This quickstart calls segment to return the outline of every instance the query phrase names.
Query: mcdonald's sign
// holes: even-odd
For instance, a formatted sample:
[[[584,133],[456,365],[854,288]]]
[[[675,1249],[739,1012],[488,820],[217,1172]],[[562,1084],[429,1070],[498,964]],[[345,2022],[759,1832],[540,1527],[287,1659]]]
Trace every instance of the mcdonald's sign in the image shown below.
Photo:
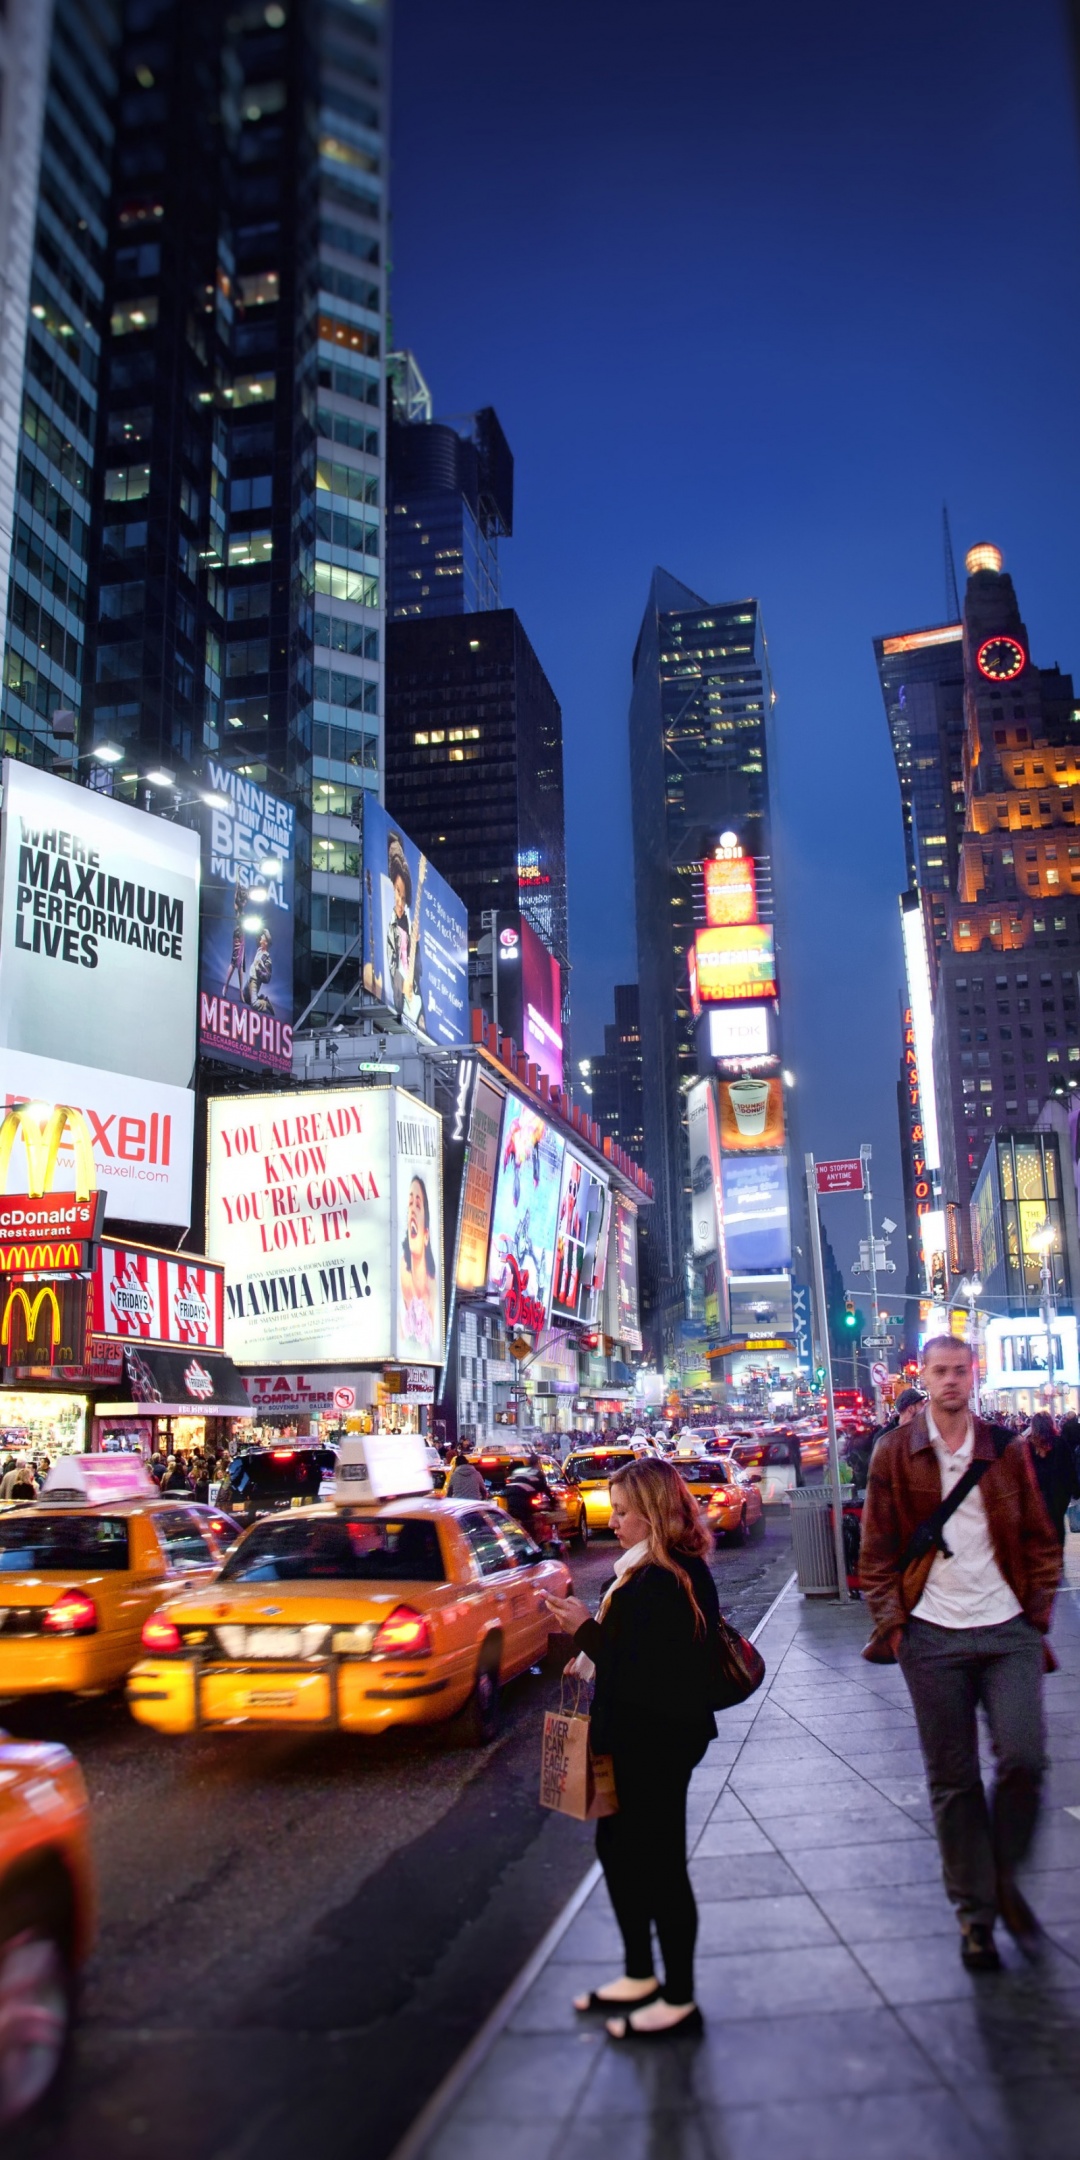
[[[63,1367],[66,1377],[75,1378],[86,1371],[93,1359],[90,1323],[92,1280],[80,1273],[56,1274],[50,1281],[29,1275],[22,1278],[0,1270],[0,1360],[8,1376],[54,1374]]]
[[[60,1302],[55,1289],[50,1285],[42,1286],[31,1293],[20,1285],[10,1287],[0,1327],[0,1345],[5,1353],[5,1363],[12,1365],[53,1365],[61,1339],[62,1329]],[[13,1339],[16,1309],[21,1309],[24,1321],[25,1353],[21,1359],[14,1353]],[[40,1317],[43,1310],[47,1311],[49,1320],[48,1355],[40,1355],[36,1339]]]
[[[89,1271],[90,1247],[68,1241],[64,1242],[15,1245],[0,1244],[0,1272],[28,1275]]]
[[[66,1135],[75,1157],[75,1198],[84,1202],[97,1191],[96,1170],[90,1133],[82,1111],[67,1104],[48,1105],[43,1121],[37,1106],[23,1101],[8,1108],[0,1125],[0,1184],[5,1184],[16,1139],[21,1136],[26,1156],[29,1197],[41,1197],[52,1190],[60,1150]]]

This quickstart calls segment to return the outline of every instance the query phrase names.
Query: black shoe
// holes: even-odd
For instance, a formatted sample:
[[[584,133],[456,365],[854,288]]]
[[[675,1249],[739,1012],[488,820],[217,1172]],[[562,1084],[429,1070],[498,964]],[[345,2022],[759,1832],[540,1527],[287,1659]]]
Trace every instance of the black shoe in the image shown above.
[[[635,2041],[638,2045],[667,2043],[679,2039],[700,2036],[704,2030],[704,2021],[700,2009],[694,2005],[677,2021],[671,2025],[642,2030],[634,2025],[632,2016],[624,2016],[607,2022],[608,2037],[619,2045]]]
[[[1001,1918],[1007,1930],[1027,1957],[1032,1960],[1040,1956],[1043,1946],[1043,1931],[1036,1916],[1012,1878],[1003,1876],[998,1883],[998,1905]]]
[[[998,1972],[1001,1968],[1001,1960],[994,1941],[992,1926],[974,1923],[963,1927],[961,1939],[961,1960],[968,1971],[979,1973]]]

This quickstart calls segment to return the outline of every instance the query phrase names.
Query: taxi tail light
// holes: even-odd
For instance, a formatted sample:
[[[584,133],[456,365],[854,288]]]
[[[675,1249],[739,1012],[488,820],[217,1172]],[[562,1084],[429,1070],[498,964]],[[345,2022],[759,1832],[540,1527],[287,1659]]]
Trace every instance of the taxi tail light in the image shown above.
[[[395,1608],[378,1629],[372,1645],[372,1654],[415,1655],[428,1654],[433,1649],[429,1622],[424,1615],[405,1605]]]
[[[275,1449],[271,1451],[271,1459],[275,1461],[292,1461],[295,1457],[296,1451],[293,1449]]]
[[[178,1652],[182,1646],[182,1639],[178,1628],[172,1620],[162,1615],[152,1615],[144,1622],[141,1633],[142,1644],[145,1649],[159,1654]]]
[[[41,1624],[44,1633],[67,1636],[96,1633],[98,1626],[98,1614],[96,1605],[92,1598],[76,1590],[68,1590],[43,1612]]]

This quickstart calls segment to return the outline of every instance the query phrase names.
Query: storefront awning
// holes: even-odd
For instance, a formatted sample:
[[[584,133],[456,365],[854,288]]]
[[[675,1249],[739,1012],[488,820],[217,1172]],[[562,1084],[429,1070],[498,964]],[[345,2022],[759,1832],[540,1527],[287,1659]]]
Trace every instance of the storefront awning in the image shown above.
[[[132,1397],[131,1401],[100,1403],[100,1409],[111,1415],[160,1416],[191,1415],[249,1417],[253,1412],[241,1378],[228,1355],[218,1351],[139,1348],[124,1346],[124,1378]]]

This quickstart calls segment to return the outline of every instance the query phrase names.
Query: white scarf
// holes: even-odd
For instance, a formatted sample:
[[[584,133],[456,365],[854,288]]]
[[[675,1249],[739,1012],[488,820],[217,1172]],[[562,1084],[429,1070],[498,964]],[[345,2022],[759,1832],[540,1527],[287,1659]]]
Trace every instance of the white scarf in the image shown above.
[[[641,1540],[630,1548],[622,1552],[614,1564],[614,1581],[608,1587],[603,1597],[597,1613],[597,1620],[602,1622],[612,1597],[627,1576],[636,1568],[648,1560],[649,1552],[647,1540]],[[579,1652],[566,1669],[576,1677],[591,1683],[595,1676],[595,1663],[583,1652]]]

